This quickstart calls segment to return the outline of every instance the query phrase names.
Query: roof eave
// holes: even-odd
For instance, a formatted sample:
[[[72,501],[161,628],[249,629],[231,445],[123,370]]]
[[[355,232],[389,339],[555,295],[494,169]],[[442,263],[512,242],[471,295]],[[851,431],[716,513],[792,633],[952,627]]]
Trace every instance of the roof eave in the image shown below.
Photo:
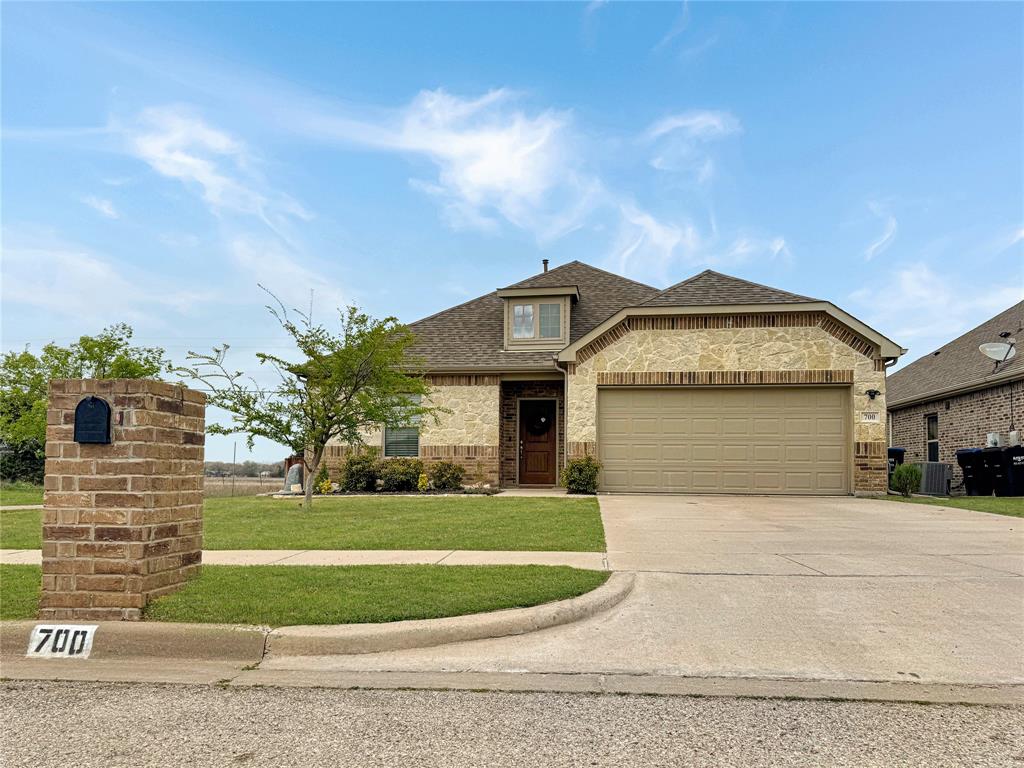
[[[1018,380],[1024,380],[1024,368],[1018,368],[998,375],[994,375],[981,380],[976,380],[972,382],[934,390],[898,400],[893,399],[887,395],[887,410],[894,410],[909,407],[934,400],[945,399],[1005,384]]]
[[[577,351],[628,317],[648,315],[778,313],[784,311],[823,311],[878,346],[880,358],[896,359],[908,351],[830,302],[822,301],[805,302],[781,302],[750,304],[637,306],[624,308],[564,349],[558,356],[559,362],[575,362]]]

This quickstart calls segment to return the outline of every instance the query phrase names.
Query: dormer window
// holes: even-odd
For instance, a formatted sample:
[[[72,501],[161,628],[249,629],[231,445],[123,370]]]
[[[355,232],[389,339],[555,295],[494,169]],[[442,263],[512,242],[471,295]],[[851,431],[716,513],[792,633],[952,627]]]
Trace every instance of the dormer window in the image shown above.
[[[513,321],[512,338],[516,340],[551,339],[561,339],[562,314],[564,306],[563,300],[556,302],[518,303],[513,304],[512,311]]]
[[[501,289],[498,294],[505,302],[505,348],[510,351],[556,351],[565,347],[568,343],[570,316],[572,303],[578,299],[578,291],[574,286],[564,287],[552,287]]]

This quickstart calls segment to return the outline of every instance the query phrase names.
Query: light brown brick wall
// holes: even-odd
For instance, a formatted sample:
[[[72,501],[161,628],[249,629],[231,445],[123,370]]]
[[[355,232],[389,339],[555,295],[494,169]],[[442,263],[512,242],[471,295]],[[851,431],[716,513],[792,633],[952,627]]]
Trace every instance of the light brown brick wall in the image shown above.
[[[46,467],[44,502],[41,619],[138,620],[149,599],[174,591],[200,569],[202,536],[205,394],[176,385],[150,380],[68,380],[51,381],[47,419]],[[79,444],[73,441],[75,407],[90,394],[103,399],[112,407],[112,444]]]
[[[952,464],[954,493],[962,493],[964,489],[955,487],[962,483],[963,477],[955,457],[955,451],[962,448],[985,447],[986,435],[990,432],[999,432],[1005,442],[1009,430],[1011,387],[1014,400],[1014,407],[1017,429],[1024,427],[1024,380],[948,398],[935,400],[905,408],[894,409],[889,412],[892,427],[891,446],[906,448],[905,462],[921,462],[927,459],[925,416],[936,413],[938,419],[939,461]]]

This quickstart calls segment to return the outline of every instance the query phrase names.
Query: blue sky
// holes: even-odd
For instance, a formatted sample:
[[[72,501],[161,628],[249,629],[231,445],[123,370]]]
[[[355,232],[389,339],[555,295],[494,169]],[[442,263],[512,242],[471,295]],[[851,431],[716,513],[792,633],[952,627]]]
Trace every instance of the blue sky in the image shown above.
[[[2,4],[2,349],[74,339],[120,320],[133,324],[138,342],[164,346],[174,358],[227,341],[236,367],[253,371],[255,350],[286,352],[257,283],[268,285],[291,305],[312,306],[319,319],[346,302],[411,321],[536,272],[543,257],[556,265],[576,258],[662,287],[709,268],[835,302],[920,356],[1024,297],[1024,4],[645,4],[612,2],[583,4]],[[210,438],[208,458],[230,458],[232,438]],[[284,451],[262,442],[253,457],[273,461]]]

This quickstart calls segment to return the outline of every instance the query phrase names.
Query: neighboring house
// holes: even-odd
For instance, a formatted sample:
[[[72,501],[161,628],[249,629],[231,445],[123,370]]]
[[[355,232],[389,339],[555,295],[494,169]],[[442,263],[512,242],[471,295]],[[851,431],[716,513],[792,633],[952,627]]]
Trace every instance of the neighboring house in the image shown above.
[[[987,433],[998,431],[1006,441],[1011,423],[1011,399],[1017,430],[1024,415],[1024,354],[1017,354],[1007,362],[997,365],[978,350],[983,343],[1004,341],[999,334],[1008,333],[1020,339],[1019,329],[1024,321],[1024,302],[1021,302],[933,352],[906,366],[888,377],[888,404],[890,424],[890,445],[906,449],[905,462],[938,461],[954,464],[954,487],[962,482],[962,474],[956,462],[955,451],[962,448],[985,447]]]
[[[447,459],[466,465],[471,480],[506,486],[554,486],[567,459],[592,453],[602,461],[601,491],[790,494],[843,494],[886,490],[885,368],[906,351],[830,303],[707,271],[662,290],[574,261],[544,272],[411,324],[432,388],[431,401],[452,411],[437,425],[424,423],[417,429],[388,430],[369,438],[387,456],[418,456],[426,462]],[[336,464],[345,451],[340,445],[328,456]]]

